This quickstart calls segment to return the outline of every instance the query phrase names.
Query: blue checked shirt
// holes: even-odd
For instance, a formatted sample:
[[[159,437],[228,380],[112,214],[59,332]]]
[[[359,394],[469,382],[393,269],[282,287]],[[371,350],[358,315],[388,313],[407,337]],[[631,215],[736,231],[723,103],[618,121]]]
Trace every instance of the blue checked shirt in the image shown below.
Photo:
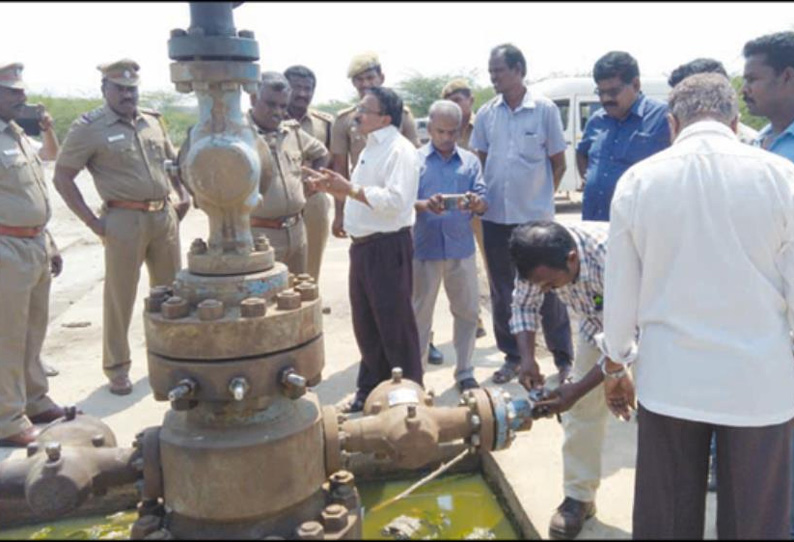
[[[583,222],[576,225],[565,226],[573,236],[580,259],[580,273],[574,281],[554,291],[560,300],[580,317],[580,335],[591,345],[596,346],[595,335],[603,331],[603,308],[604,274],[607,253],[608,223],[598,222]],[[541,326],[540,309],[544,299],[544,295],[540,288],[523,279],[517,277],[515,281],[512,304],[512,316],[510,322],[511,333],[515,335],[523,331],[537,331]]]

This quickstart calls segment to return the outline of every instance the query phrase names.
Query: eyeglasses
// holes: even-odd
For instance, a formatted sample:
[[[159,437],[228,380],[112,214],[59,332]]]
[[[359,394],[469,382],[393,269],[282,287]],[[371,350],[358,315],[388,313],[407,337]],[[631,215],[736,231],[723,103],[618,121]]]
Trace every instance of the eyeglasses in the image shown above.
[[[369,110],[362,106],[358,106],[357,105],[356,110],[358,113],[375,115],[382,116],[382,113],[378,111],[373,111]]]
[[[623,90],[627,85],[622,83],[620,86],[610,89],[605,89],[603,90],[596,87],[593,93],[600,97],[607,96],[612,98],[616,98]]]

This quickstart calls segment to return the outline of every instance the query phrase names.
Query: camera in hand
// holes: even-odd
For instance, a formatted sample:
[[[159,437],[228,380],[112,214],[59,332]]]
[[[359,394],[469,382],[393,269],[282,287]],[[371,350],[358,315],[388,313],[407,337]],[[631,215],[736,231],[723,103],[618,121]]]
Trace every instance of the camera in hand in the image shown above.
[[[460,208],[464,209],[468,209],[470,205],[469,198],[464,194],[450,194],[446,195],[442,195],[442,198],[444,210],[448,211],[455,210]],[[460,207],[458,206],[460,201]]]
[[[37,136],[41,134],[40,122],[45,108],[39,104],[24,104],[18,117],[14,120],[24,131],[28,136]]]

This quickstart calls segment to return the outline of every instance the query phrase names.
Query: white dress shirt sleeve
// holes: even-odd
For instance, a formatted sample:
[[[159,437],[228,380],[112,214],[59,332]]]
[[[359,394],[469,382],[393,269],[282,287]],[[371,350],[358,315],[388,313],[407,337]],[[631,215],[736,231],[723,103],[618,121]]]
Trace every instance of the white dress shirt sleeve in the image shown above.
[[[640,257],[630,231],[630,226],[633,219],[633,193],[634,181],[630,171],[619,180],[611,205],[609,234],[606,264],[604,292],[604,336],[596,339],[599,347],[608,357],[617,363],[626,364],[634,361],[637,354],[637,347],[635,336],[638,323],[638,301],[640,297],[641,273],[641,264]]]
[[[788,219],[785,226],[783,244],[776,258],[776,263],[784,282],[783,286],[787,303],[787,312],[789,328],[794,331],[794,183],[790,183],[791,191],[784,200],[787,207],[785,215]]]

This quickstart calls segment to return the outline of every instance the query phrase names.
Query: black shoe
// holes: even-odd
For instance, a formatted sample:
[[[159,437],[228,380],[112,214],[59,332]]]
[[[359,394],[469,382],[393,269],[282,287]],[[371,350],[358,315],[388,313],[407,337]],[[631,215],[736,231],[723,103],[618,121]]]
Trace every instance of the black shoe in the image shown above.
[[[568,497],[566,497],[550,520],[549,531],[549,537],[559,539],[573,539],[579,534],[586,520],[594,516],[596,511],[595,506],[593,502],[584,502]]]
[[[486,336],[487,334],[482,321],[481,318],[478,318],[478,321],[476,333],[476,338],[478,339]]]
[[[363,411],[364,405],[365,405],[366,397],[357,393],[352,400],[339,407],[339,411],[344,414],[348,414],[355,413]]]
[[[461,393],[467,390],[472,389],[478,388],[480,387],[477,381],[473,377],[469,377],[464,379],[456,383],[458,389]]]
[[[443,363],[443,355],[431,342],[429,346],[428,357],[428,363],[435,365],[439,365]]]

